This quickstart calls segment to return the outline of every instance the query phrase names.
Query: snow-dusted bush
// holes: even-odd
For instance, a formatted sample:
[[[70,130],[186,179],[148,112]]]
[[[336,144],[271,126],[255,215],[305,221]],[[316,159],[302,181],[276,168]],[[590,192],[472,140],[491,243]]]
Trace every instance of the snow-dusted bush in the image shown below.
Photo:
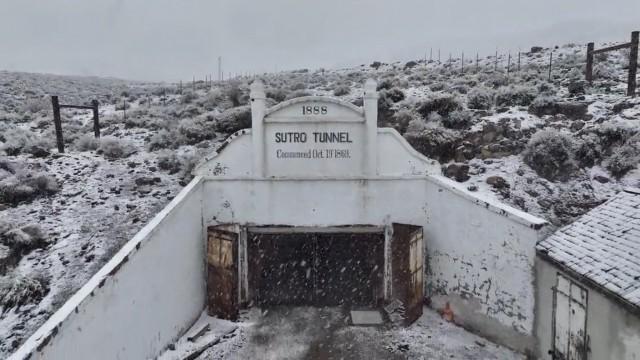
[[[23,110],[27,112],[33,113],[37,113],[41,112],[46,111],[52,108],[52,104],[48,99],[44,98],[27,99],[24,105]]]
[[[593,68],[593,75],[594,79],[605,80],[617,80],[617,74],[614,68],[610,64],[606,63],[596,63]]]
[[[158,155],[157,162],[158,167],[162,170],[168,171],[170,175],[177,173],[181,170],[181,163],[178,157],[175,152],[171,151],[163,151]]]
[[[15,273],[11,273],[4,276],[0,277],[0,306],[4,312],[15,307],[19,308],[24,305],[36,303],[40,301],[49,291],[48,282],[43,276],[29,276]]]
[[[189,104],[193,102],[193,101],[197,99],[197,96],[193,91],[189,90],[185,90],[180,98],[180,103],[185,104]]]
[[[147,144],[147,149],[150,151],[154,151],[162,149],[173,149],[177,148],[182,141],[182,135],[178,133],[178,131],[174,129],[168,130],[162,129],[152,135]]]
[[[500,72],[495,72],[488,74],[486,77],[485,83],[489,86],[494,88],[498,88],[506,86],[509,82],[509,78],[504,74]]]
[[[527,106],[535,99],[537,95],[537,91],[535,87],[524,85],[512,85],[508,86],[499,88],[496,94],[496,106]]]
[[[251,127],[251,107],[248,105],[238,107],[229,109],[218,115],[214,126],[216,131],[228,134],[233,133],[239,130]]]
[[[94,137],[96,136],[93,135],[86,134],[79,136],[74,143],[74,146],[77,151],[88,151],[95,150],[98,148],[99,144],[99,140]]]
[[[574,155],[575,159],[580,167],[590,167],[598,163],[602,160],[602,149],[600,140],[596,134],[591,133],[585,136],[577,142]]]
[[[523,161],[533,169],[540,176],[551,181],[557,180],[566,181],[569,177],[575,168],[572,151],[573,147],[573,141],[570,135],[556,130],[544,129],[534,134],[527,144],[523,153]]]
[[[268,89],[266,92],[266,97],[272,99],[277,103],[279,103],[285,100],[287,96],[287,92],[280,88],[276,88],[274,89]]]
[[[477,109],[486,110],[490,109],[493,105],[494,101],[494,92],[488,88],[482,87],[474,87],[468,92],[467,97],[467,106],[472,109]]]
[[[403,91],[396,87],[392,88],[384,91],[384,96],[385,96],[395,103],[399,102],[405,99],[405,95]]]
[[[18,128],[10,128],[3,135],[5,141],[1,148],[3,150],[9,155],[17,155],[21,153],[27,153],[37,157],[47,156],[51,147],[53,145],[51,140],[42,137],[29,130]]]
[[[402,133],[406,132],[409,125],[411,121],[417,118],[416,114],[411,111],[406,109],[402,109],[394,113],[389,120],[388,124],[384,124],[387,126],[391,126],[392,127],[402,134]]]
[[[472,113],[467,110],[456,110],[452,112],[447,116],[442,118],[441,122],[446,128],[455,129],[464,129],[468,128],[471,124],[472,120]]]
[[[350,88],[347,86],[342,85],[337,87],[336,87],[333,92],[333,95],[336,96],[344,96],[349,94],[350,92]]]
[[[46,239],[40,227],[34,223],[20,228],[15,228],[4,232],[0,237],[0,242],[19,254],[25,254],[35,249],[44,247],[46,244]]]
[[[539,95],[532,101],[529,107],[529,112],[534,114],[538,116],[551,115],[557,114],[559,111],[558,100],[555,96],[545,95]]]
[[[418,106],[417,111],[426,119],[432,112],[436,112],[442,116],[446,116],[453,111],[457,110],[461,108],[461,104],[459,99],[455,96],[450,94],[432,94]]]
[[[447,162],[455,157],[455,150],[458,146],[461,140],[460,134],[452,130],[441,128],[431,128],[429,127],[420,132],[407,132],[404,136],[407,141],[418,151],[428,157],[443,162]]]
[[[125,158],[129,156],[135,152],[135,147],[127,140],[120,139],[112,136],[106,136],[100,139],[100,144],[98,148],[98,152],[102,154],[106,158],[112,160],[121,158]]]
[[[248,93],[247,93],[241,88],[239,83],[234,83],[228,87],[223,90],[223,92],[228,100],[231,101],[233,107],[236,107],[247,104],[249,99]]]
[[[424,119],[416,117],[409,121],[408,125],[407,126],[406,133],[417,134],[419,134],[427,128],[427,125]]]
[[[187,144],[192,145],[198,143],[202,141],[211,139],[215,137],[215,132],[214,127],[212,123],[206,123],[203,119],[199,118],[182,119],[178,125],[178,129],[179,133],[183,136]]]
[[[637,134],[629,139],[621,146],[613,151],[613,153],[605,163],[606,168],[616,177],[619,178],[623,176],[628,172],[636,168],[640,162],[640,134]]]
[[[56,179],[52,176],[42,173],[33,172],[20,169],[15,170],[13,169],[9,171],[3,170],[6,174],[0,178],[0,203],[11,205],[16,205],[22,202],[27,202],[41,196],[48,196],[54,194],[60,190],[59,185]]]

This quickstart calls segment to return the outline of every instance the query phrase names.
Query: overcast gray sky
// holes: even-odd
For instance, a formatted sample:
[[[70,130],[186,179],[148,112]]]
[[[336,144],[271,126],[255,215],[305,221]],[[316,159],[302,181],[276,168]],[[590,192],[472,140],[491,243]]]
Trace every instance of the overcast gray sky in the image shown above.
[[[202,79],[207,74],[217,75],[217,57],[222,56],[224,73],[250,73],[301,68],[338,67],[380,61],[420,59],[430,47],[441,48],[443,59],[449,52],[488,55],[498,48],[500,52],[525,50],[534,45],[548,46],[572,42],[603,41],[628,41],[630,30],[640,30],[640,0],[315,0],[172,0],[0,0],[0,69],[4,70],[86,75],[110,76],[138,80],[190,80],[193,75]]]

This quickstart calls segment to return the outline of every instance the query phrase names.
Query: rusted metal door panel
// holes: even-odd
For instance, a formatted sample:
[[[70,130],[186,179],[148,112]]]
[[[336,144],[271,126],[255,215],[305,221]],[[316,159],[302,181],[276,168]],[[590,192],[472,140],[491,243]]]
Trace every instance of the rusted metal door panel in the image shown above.
[[[416,320],[422,315],[423,299],[423,273],[424,259],[423,250],[424,246],[423,239],[423,231],[422,227],[412,225],[392,223],[393,231],[393,235],[391,243],[392,283],[392,298],[401,301],[405,308],[405,323],[409,324]]]
[[[239,312],[238,291],[238,263],[237,265],[238,251],[239,230],[237,227],[226,225],[214,226],[208,228],[207,239],[207,311],[209,315],[218,317],[223,319],[236,320]]]
[[[553,331],[553,355],[555,360],[587,360],[586,327],[587,295],[587,291],[583,288],[563,275],[558,274],[556,287],[554,288]]]

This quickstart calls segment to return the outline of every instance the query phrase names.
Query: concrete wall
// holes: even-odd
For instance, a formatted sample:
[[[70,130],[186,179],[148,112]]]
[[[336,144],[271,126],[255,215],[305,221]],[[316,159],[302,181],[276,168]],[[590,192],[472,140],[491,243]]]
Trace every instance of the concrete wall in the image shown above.
[[[635,360],[640,359],[640,315],[632,313],[616,301],[600,292],[593,289],[581,283],[588,291],[587,324],[587,335],[589,339],[589,347],[588,360]],[[536,272],[538,287],[538,292],[536,298],[536,333],[539,342],[538,349],[540,358],[552,360],[548,352],[551,348],[552,344],[553,325],[552,321],[553,313],[553,295],[552,288],[556,283],[557,273],[561,273],[567,277],[572,278],[569,274],[556,267],[548,261],[538,258],[536,262]]]
[[[65,359],[145,359],[158,355],[162,349],[195,321],[204,308],[205,290],[203,252],[202,199],[202,181],[197,177],[163,210],[131,240],[79,291],[59,310],[13,355],[11,359]]]
[[[426,274],[427,294],[437,309],[449,301],[456,315],[457,322],[494,340],[522,351],[533,351],[534,268],[535,246],[542,221],[513,209],[483,201],[461,190],[450,180],[438,177],[359,179],[361,180],[265,179],[207,180],[204,186],[205,199],[204,218],[207,224],[230,223],[265,225],[322,226],[357,224],[385,225],[394,222],[422,225],[424,229],[428,269]]]

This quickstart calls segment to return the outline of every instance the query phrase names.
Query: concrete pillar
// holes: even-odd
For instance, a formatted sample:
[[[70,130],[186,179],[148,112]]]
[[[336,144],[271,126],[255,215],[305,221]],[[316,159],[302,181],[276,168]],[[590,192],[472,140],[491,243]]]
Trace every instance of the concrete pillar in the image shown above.
[[[364,167],[364,173],[368,176],[375,176],[377,173],[377,131],[378,109],[378,101],[377,84],[375,80],[371,79],[366,81],[364,88],[364,98],[363,102],[366,122],[365,149],[365,155],[366,163]]]
[[[261,80],[257,79],[250,86],[251,111],[252,115],[252,129],[251,133],[253,146],[252,147],[253,159],[252,157],[253,175],[257,177],[264,177],[264,164],[265,160],[264,151],[264,118],[266,107],[266,97],[263,84]]]

